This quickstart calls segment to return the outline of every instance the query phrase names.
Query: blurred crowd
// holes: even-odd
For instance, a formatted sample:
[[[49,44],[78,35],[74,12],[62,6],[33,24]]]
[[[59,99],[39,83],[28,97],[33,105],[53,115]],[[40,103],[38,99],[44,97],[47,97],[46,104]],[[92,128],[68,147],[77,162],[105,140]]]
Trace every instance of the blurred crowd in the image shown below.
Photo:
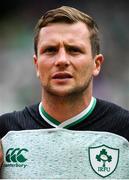
[[[124,0],[111,0],[113,1],[93,0],[90,1],[86,0],[68,0],[70,1],[49,0],[45,1],[41,0],[36,1],[32,0],[25,1],[23,0],[16,1],[15,0],[6,2],[1,6],[0,23],[0,114],[10,111],[14,110],[18,110],[22,108],[26,105],[32,104],[40,101],[40,85],[36,77],[33,62],[33,45],[34,27],[38,20],[45,11],[54,8],[64,5],[72,6],[81,10],[85,12],[94,17],[99,27],[100,31],[101,47],[101,51],[105,58],[101,73],[94,81],[94,96],[111,101],[120,105],[127,109],[129,109],[129,37],[129,5],[128,1]]]

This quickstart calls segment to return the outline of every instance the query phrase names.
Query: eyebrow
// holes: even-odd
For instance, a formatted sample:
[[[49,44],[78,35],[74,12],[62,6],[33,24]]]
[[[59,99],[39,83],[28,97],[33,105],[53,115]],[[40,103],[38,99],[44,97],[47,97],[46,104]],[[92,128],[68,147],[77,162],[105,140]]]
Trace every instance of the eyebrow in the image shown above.
[[[64,43],[64,47],[67,49],[74,48],[80,50],[82,52],[86,51],[85,50],[85,49],[84,45],[80,43],[81,44],[69,43]],[[56,42],[58,43],[54,42],[56,43],[50,42],[51,43],[47,42],[45,43],[43,43],[40,48],[39,51],[41,52],[48,48],[58,48],[60,45],[60,43]]]

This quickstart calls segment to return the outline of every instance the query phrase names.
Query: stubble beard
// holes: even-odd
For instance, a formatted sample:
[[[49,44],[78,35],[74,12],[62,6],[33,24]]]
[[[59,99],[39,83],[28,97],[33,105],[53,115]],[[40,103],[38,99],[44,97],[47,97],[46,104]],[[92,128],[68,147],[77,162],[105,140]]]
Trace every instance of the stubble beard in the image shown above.
[[[48,86],[43,87],[43,88],[48,95],[51,96],[55,97],[56,98],[61,98],[65,99],[63,98],[72,99],[79,97],[81,97],[83,95],[88,93],[90,86],[92,83],[93,76],[91,76],[84,84],[79,86],[80,87],[76,87],[70,90],[67,91],[69,92],[61,93],[60,93],[51,87],[50,85]]]

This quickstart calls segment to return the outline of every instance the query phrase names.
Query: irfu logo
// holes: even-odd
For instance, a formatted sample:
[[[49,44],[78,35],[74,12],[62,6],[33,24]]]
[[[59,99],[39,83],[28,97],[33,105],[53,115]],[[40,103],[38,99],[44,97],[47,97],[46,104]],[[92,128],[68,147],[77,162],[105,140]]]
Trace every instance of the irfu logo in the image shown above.
[[[105,168],[106,166],[106,164],[105,166],[106,162],[111,162],[112,160],[112,156],[108,155],[106,149],[102,149],[99,154],[100,155],[96,155],[96,157],[97,161],[101,162],[102,160],[103,163],[102,168]]]
[[[94,147],[90,147],[89,150],[89,158],[92,169],[99,175],[102,177],[106,177],[113,173],[115,170],[117,166],[119,158],[119,149],[114,149],[116,148],[109,147],[105,145],[101,145],[101,146]]]
[[[27,165],[25,163],[27,160],[26,156],[25,156],[28,151],[26,148],[20,148],[22,149],[18,148],[9,148],[6,153],[5,158],[5,159],[7,163],[3,166],[10,167],[24,167],[24,169]]]

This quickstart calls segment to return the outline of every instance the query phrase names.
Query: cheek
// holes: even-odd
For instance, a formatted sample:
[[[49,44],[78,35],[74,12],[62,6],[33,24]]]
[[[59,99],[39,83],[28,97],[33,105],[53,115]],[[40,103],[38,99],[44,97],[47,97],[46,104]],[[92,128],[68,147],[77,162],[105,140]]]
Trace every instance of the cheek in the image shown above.
[[[93,74],[94,66],[94,64],[90,61],[85,62],[87,61],[83,61],[82,63],[78,63],[76,67],[78,68],[78,74],[83,78],[84,78]]]
[[[48,61],[44,61],[46,60],[43,58],[39,58],[38,67],[39,67],[39,71],[42,73],[46,72],[49,66]]]
[[[41,81],[46,78],[46,74],[48,74],[45,72],[48,72],[47,67],[43,64],[45,63],[43,63],[40,61],[39,60],[38,67],[38,71],[39,77]]]
[[[90,81],[88,80],[91,79],[93,75],[93,64],[91,63],[83,63],[83,65],[82,66],[78,66],[79,70],[78,68],[78,73],[77,80],[78,78],[77,82],[80,84],[84,84]]]
[[[40,58],[38,65],[38,67],[39,77],[42,82],[42,83],[46,83],[48,80],[49,82],[52,67],[51,63],[48,62],[50,61],[46,61],[43,59],[41,60]]]

